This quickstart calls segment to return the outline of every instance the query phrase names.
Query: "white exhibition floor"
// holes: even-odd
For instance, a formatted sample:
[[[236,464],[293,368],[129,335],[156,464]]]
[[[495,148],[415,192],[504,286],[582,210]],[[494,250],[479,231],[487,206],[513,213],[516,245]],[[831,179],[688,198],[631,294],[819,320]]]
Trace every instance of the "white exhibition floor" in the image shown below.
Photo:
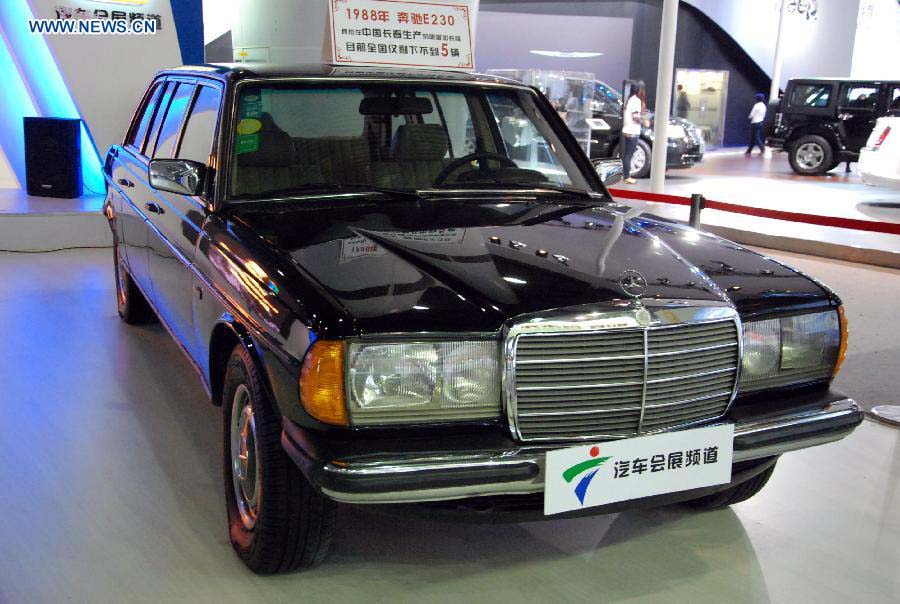
[[[799,176],[791,170],[785,153],[779,152],[769,159],[755,154],[745,158],[743,150],[723,149],[706,154],[703,162],[689,169],[667,171],[664,193],[685,197],[697,192],[713,200],[751,207],[813,215],[892,223],[900,223],[900,190],[866,185],[860,177],[857,164],[853,163],[849,174],[842,164],[824,176],[815,177]],[[888,234],[796,223],[708,209],[701,213],[702,227],[743,243],[775,246],[786,249],[900,268],[900,236]],[[629,205],[641,207],[645,212],[687,222],[689,207],[669,204],[625,201]],[[616,184],[617,188],[647,192],[650,188],[649,179],[642,179],[635,185]]]
[[[225,528],[219,456],[219,419],[194,374],[161,327],[127,327],[116,317],[110,250],[83,250],[44,254],[0,254],[0,602],[7,604],[50,602],[622,602],[897,602],[900,597],[900,430],[867,421],[849,438],[839,443],[784,456],[768,487],[756,498],[725,511],[697,514],[671,508],[573,520],[499,525],[441,522],[382,515],[362,508],[342,507],[332,555],[323,566],[309,573],[265,578],[251,575],[231,552]],[[899,273],[859,266],[853,274],[862,283],[871,282],[873,312],[857,309],[858,334],[866,334],[866,318],[888,315],[897,304],[880,295],[875,279],[900,281]],[[898,348],[900,324],[879,321],[882,350]],[[805,269],[822,273],[835,263],[807,259]],[[897,383],[895,370],[879,377],[886,384]]]

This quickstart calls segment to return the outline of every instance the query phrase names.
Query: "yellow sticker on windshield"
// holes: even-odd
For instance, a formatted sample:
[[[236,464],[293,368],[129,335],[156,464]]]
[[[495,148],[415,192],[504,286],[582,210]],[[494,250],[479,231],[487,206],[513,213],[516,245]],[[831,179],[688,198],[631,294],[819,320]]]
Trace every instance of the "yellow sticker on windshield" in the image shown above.
[[[238,124],[236,129],[238,134],[243,135],[249,135],[257,133],[262,127],[261,121],[256,119],[242,119]]]

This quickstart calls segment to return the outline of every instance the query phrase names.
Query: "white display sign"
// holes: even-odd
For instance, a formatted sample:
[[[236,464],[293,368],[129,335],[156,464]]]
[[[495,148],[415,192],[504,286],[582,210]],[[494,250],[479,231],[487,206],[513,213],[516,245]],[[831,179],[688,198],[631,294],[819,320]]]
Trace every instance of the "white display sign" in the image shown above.
[[[595,444],[589,444],[548,452],[546,458],[544,511],[546,515],[582,509],[605,504],[726,483],[731,481],[734,425],[726,425],[671,432]]]
[[[363,236],[355,236],[345,239],[341,239],[341,246],[339,263],[342,264],[358,258],[382,256],[386,254],[386,250],[373,241]]]
[[[376,65],[463,70],[474,70],[474,57],[471,26],[471,8],[468,0],[446,3],[407,2],[395,0],[331,0],[330,12],[333,60],[336,65]]]

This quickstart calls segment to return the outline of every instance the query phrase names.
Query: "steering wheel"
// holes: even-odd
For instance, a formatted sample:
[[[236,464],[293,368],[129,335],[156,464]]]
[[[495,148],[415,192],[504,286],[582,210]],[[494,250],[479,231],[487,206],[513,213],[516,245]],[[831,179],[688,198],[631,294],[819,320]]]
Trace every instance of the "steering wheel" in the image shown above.
[[[496,153],[488,152],[475,152],[456,159],[442,169],[435,179],[433,186],[437,186],[443,184],[450,175],[461,167],[473,161],[480,160],[494,159],[498,161],[506,167],[517,168],[517,164],[507,156]]]

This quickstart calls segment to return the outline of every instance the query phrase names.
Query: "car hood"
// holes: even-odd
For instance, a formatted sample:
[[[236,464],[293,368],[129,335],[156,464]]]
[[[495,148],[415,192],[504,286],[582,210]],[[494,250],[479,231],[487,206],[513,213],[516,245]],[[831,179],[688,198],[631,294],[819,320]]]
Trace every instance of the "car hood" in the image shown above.
[[[648,283],[644,298],[733,302],[725,288],[686,255],[669,241],[682,239],[676,227],[654,220],[638,219],[612,207],[598,207],[570,200],[563,203],[512,198],[493,200],[430,199],[420,202],[364,202],[325,207],[296,203],[280,212],[244,210],[238,219],[281,254],[287,255],[297,270],[294,276],[286,276],[283,289],[290,291],[293,281],[314,280],[333,302],[334,309],[319,309],[320,318],[332,311],[354,333],[496,331],[511,319],[547,310],[589,304],[620,303],[629,300],[620,282],[629,271],[638,271]],[[754,262],[797,277],[796,273],[753,254]],[[698,241],[689,242],[700,247],[724,248],[720,241]],[[806,288],[822,297],[821,288]],[[330,334],[344,331],[332,324]]]

